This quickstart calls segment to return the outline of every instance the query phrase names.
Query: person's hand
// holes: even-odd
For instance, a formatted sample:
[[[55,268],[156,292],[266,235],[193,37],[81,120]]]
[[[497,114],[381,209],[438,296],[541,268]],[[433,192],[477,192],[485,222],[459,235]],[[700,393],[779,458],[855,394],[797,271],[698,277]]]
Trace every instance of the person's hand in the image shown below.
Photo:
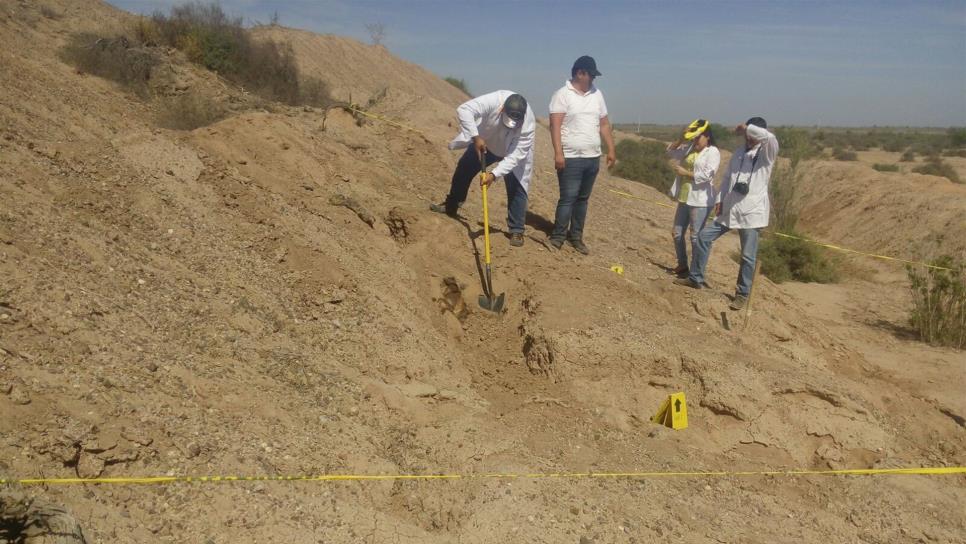
[[[481,158],[485,155],[487,151],[486,142],[483,138],[479,136],[472,137],[472,141],[477,153]]]
[[[715,204],[713,212],[716,217],[720,215],[722,206],[720,202]]]
[[[557,171],[562,171],[565,166],[565,157],[561,154],[555,154],[554,159],[554,166]]]
[[[691,174],[689,171],[678,164],[674,163],[673,165],[672,163],[672,168],[678,176],[679,175],[684,176],[688,176]]]
[[[482,172],[480,178],[480,187],[487,187],[495,181],[496,177],[492,173],[488,172]]]
[[[735,127],[735,134],[740,135],[741,135],[745,134],[747,127],[748,126],[744,123],[740,124]]]
[[[616,153],[612,150],[607,153],[606,158],[607,168],[611,168],[615,165],[617,161],[616,157]]]

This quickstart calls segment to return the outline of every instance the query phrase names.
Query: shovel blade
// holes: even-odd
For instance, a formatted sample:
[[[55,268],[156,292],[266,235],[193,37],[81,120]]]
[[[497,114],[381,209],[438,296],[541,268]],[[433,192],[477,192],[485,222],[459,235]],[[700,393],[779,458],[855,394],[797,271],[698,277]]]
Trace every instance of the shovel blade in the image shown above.
[[[505,293],[501,293],[494,297],[483,294],[479,295],[479,305],[484,309],[498,313],[502,312],[505,300]]]

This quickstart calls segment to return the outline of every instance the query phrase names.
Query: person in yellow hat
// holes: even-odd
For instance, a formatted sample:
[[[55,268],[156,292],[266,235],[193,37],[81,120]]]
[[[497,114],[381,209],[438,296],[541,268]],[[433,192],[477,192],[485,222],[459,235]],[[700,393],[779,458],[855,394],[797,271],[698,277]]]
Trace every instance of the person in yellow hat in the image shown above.
[[[668,145],[667,152],[672,161],[671,166],[677,176],[669,192],[671,197],[678,202],[672,230],[677,260],[677,265],[672,272],[680,277],[687,277],[689,270],[689,264],[685,235],[690,227],[690,239],[693,255],[696,248],[698,233],[703,229],[710,211],[715,202],[714,185],[714,178],[720,164],[720,153],[716,145],[710,122],[704,119],[698,119],[685,127],[680,138]]]

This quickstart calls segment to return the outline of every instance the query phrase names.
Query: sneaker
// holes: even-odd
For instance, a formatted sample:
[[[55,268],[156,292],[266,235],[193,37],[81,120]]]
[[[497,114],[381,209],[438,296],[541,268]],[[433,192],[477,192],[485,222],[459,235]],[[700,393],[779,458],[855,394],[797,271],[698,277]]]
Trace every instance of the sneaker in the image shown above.
[[[686,278],[689,274],[689,266],[679,266],[672,270],[672,274],[680,278]]]
[[[560,250],[563,246],[564,240],[560,239],[548,238],[548,242],[551,247],[556,250]]]
[[[580,240],[570,240],[569,242],[574,248],[578,252],[584,255],[589,255],[589,250],[587,246]]]
[[[510,245],[514,247],[520,247],[524,245],[524,237],[522,233],[511,233],[510,238]]]
[[[698,283],[693,281],[690,277],[685,277],[683,278],[675,279],[673,282],[674,284],[688,287],[695,289],[701,289],[704,287]]]
[[[748,299],[746,296],[736,294],[733,299],[729,307],[733,310],[740,310],[744,309],[747,303]]]
[[[430,210],[434,212],[447,215],[454,218],[458,217],[458,208],[454,209],[449,209],[444,202],[440,204],[430,204]]]

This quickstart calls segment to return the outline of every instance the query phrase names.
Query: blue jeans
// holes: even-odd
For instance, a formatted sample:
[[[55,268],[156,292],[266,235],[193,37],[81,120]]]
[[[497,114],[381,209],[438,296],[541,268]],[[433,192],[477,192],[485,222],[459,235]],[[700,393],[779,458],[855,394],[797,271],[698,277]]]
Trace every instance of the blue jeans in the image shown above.
[[[741,248],[741,261],[735,294],[747,297],[751,291],[757,254],[760,229],[736,229],[739,235]],[[704,272],[713,242],[732,229],[715,222],[700,231],[694,253],[689,275],[690,279],[696,283],[700,284],[704,283]]]
[[[556,240],[568,240],[581,241],[589,200],[595,180],[600,168],[600,156],[591,158],[566,158],[564,169],[557,172],[560,196],[557,205],[555,217],[555,225],[550,238]]]
[[[474,147],[470,145],[458,162],[452,178],[450,191],[446,199],[445,205],[448,213],[455,213],[461,204],[466,200],[471,182],[481,171],[481,163]],[[507,224],[509,233],[523,233],[525,229],[525,221],[528,202],[528,194],[514,174],[510,172],[503,177],[506,187],[508,206]],[[487,164],[492,164],[504,159],[487,150],[485,159]]]
[[[675,214],[672,233],[675,246],[678,268],[684,268],[688,267],[688,255],[684,235],[690,226],[690,240],[693,254],[697,254],[697,247],[698,234],[703,228],[710,211],[709,207],[696,207],[683,203],[679,203]]]

